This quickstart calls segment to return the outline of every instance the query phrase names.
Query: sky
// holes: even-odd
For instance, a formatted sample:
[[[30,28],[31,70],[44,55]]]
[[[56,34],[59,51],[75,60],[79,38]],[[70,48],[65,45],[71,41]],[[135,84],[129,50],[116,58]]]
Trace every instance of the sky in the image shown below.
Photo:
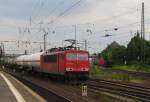
[[[76,28],[77,39],[80,44],[78,45],[84,48],[84,41],[87,40],[88,44],[87,48],[91,53],[98,52],[102,51],[107,45],[114,41],[116,41],[122,45],[126,45],[135,34],[136,30],[140,30],[141,10],[141,3],[144,2],[145,4],[145,12],[146,40],[150,40],[149,32],[150,24],[150,0],[0,0],[0,41],[17,41],[15,42],[4,42],[6,53],[23,53],[25,49],[30,53],[34,53],[39,51],[43,46],[43,44],[35,43],[31,42],[43,42],[43,36],[45,32],[48,32],[47,39],[47,49],[53,47],[64,46],[68,43],[63,42],[63,40],[68,39],[75,39],[75,24]],[[108,37],[104,37],[105,34],[109,34],[113,36]],[[118,28],[118,31],[114,30],[114,28]]]

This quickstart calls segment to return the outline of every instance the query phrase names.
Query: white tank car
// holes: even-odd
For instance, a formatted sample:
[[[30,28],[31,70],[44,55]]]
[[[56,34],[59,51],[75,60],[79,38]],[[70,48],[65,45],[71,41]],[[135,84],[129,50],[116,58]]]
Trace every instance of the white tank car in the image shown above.
[[[30,67],[36,68],[40,68],[40,56],[45,52],[41,52],[37,53],[28,55],[24,55],[17,57],[15,61],[17,65],[19,65],[23,67],[27,67],[32,68]]]
[[[15,59],[15,62],[17,65],[24,66],[24,60],[25,56],[29,56],[27,55],[22,55],[18,57]]]

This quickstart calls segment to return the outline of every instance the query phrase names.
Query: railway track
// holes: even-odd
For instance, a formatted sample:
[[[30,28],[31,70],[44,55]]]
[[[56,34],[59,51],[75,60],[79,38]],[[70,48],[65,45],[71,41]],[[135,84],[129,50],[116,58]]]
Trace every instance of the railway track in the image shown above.
[[[10,74],[23,83],[27,86],[29,87],[41,96],[48,102],[70,102],[72,101],[63,96],[61,96],[58,94],[50,90],[40,83],[36,83],[32,81],[31,80],[20,76],[21,75],[15,74],[9,71],[5,71],[5,72]]]
[[[146,78],[149,78],[150,77],[150,73],[146,72],[137,72],[124,70],[114,69],[103,69],[106,70],[113,72],[119,73],[123,73],[131,75],[138,76]]]
[[[93,89],[97,91],[102,91],[110,93],[121,96],[130,98],[144,102],[150,102],[150,88],[148,88],[141,86],[131,84],[127,84],[119,82],[110,81],[97,79],[90,79],[87,83],[89,88]]]
[[[105,92],[113,94],[119,96],[121,96],[129,98],[138,100],[142,102],[150,102],[150,88],[148,88],[141,86],[132,84],[128,84],[120,82],[110,81],[98,79],[90,79],[90,80],[86,82],[86,83],[90,89],[97,90],[95,91],[101,92]],[[14,74],[11,72],[9,72],[12,75],[29,87],[39,94],[40,95],[45,99],[48,101],[57,102],[70,102],[72,101],[62,96],[57,95],[55,92],[52,92],[48,89],[43,86],[46,86],[40,83],[37,83],[33,82],[27,78],[21,77],[19,76],[21,75]],[[6,72],[8,73],[8,71]]]

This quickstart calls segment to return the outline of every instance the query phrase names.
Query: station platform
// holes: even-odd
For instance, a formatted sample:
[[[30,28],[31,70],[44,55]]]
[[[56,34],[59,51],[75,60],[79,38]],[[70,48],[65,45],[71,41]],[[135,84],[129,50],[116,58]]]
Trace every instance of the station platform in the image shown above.
[[[4,72],[0,71],[0,102],[46,102],[46,100],[45,100],[40,96],[33,91],[22,83],[10,75]]]

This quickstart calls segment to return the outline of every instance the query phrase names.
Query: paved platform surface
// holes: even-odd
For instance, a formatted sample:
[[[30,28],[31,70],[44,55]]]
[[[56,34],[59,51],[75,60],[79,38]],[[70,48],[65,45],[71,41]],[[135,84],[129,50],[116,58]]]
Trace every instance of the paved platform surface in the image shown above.
[[[10,75],[1,71],[0,72],[0,102],[47,102],[44,99],[34,92],[32,90]]]
[[[1,76],[0,77],[0,101],[3,102],[17,102],[16,98],[14,96],[10,90],[7,84]]]

